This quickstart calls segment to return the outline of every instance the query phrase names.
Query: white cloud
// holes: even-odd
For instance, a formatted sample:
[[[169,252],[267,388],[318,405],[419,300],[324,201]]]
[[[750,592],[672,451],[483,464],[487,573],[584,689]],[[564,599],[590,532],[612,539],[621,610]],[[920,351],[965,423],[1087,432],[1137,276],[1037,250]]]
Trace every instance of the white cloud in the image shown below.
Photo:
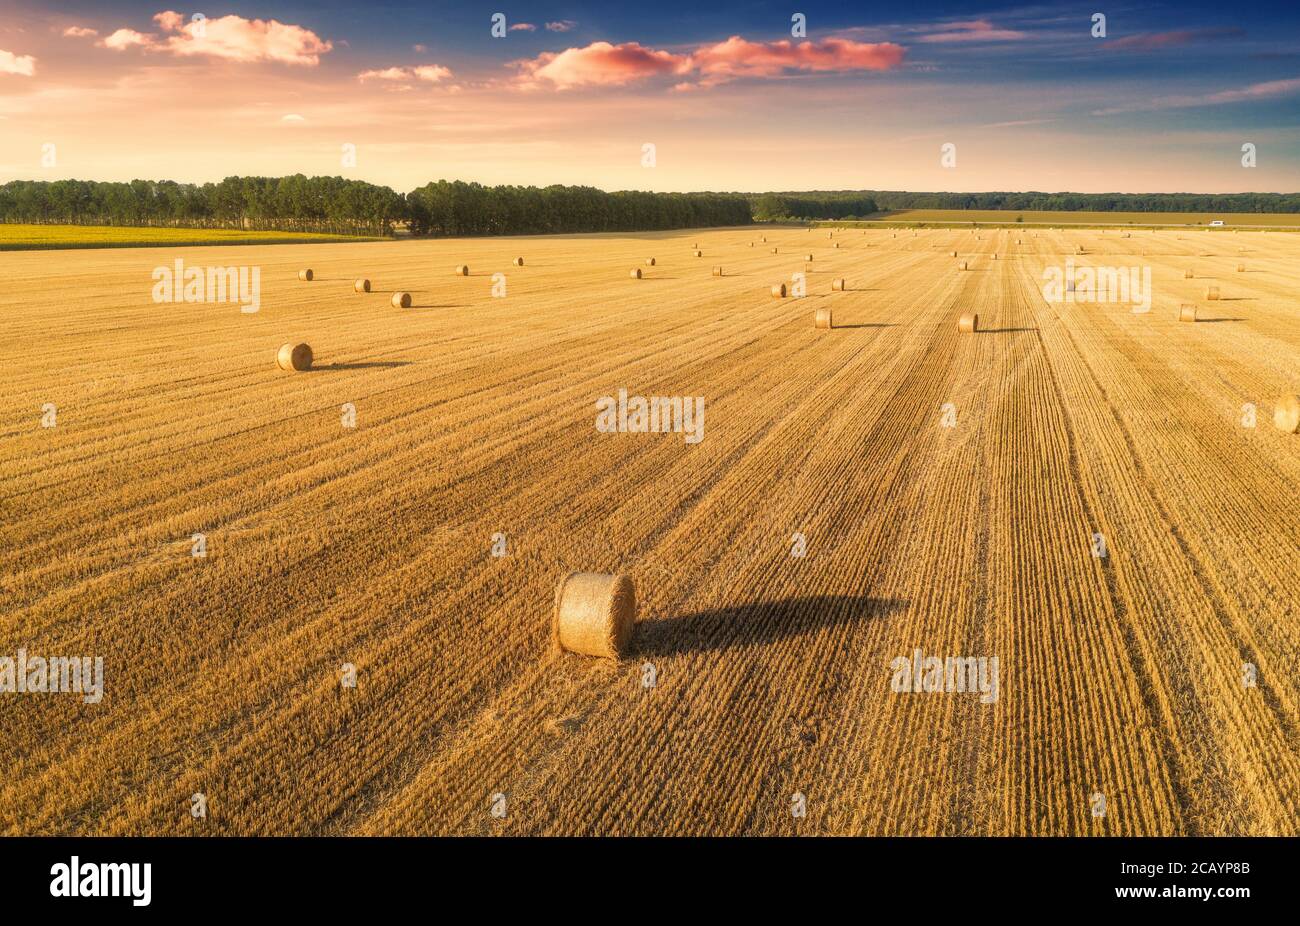
[[[8,51],[0,50],[0,74],[11,74],[30,77],[35,75],[36,59],[31,55],[20,56]]]
[[[398,82],[413,81],[422,81],[432,83],[437,83],[452,76],[452,70],[443,66],[434,64],[411,67],[397,66],[381,69],[373,69],[362,72],[357,75],[359,80],[378,80]]]
[[[117,51],[122,51],[132,47],[151,47],[154,43],[154,37],[128,28],[120,28],[96,44]]]

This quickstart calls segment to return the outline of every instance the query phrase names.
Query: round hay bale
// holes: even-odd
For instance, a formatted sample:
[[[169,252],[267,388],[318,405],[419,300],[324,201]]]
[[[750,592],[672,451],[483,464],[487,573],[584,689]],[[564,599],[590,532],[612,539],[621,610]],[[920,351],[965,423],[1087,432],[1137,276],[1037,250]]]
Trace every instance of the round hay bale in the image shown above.
[[[1245,268],[1244,264],[1238,263],[1236,266],[1236,272],[1241,273],[1245,272]]]
[[[785,283],[771,286],[770,291],[772,298],[785,298],[787,294],[787,289]]]
[[[1179,312],[1179,321],[1184,322],[1197,322],[1197,306],[1190,304],[1181,304]]]
[[[523,267],[524,263],[524,259],[521,257],[516,257],[513,262],[515,266]]]
[[[412,298],[410,292],[395,292],[391,298],[391,303],[393,307],[404,308],[409,308],[412,304]]]
[[[354,291],[358,293],[366,292],[367,293],[371,291],[371,283],[369,279],[362,278],[356,280],[354,283]]]
[[[305,343],[286,343],[279,348],[276,359],[277,365],[281,370],[302,372],[310,369],[313,361],[313,353],[309,345]]]
[[[751,248],[755,246],[755,244],[752,240],[750,243],[749,241],[749,247],[751,247]]]
[[[958,256],[958,252],[954,250],[950,252],[950,257],[955,258]]]
[[[723,276],[723,270],[721,266],[714,266],[712,269],[712,276],[719,277]]]
[[[991,254],[991,259],[995,261],[999,258],[998,257],[996,253]]]
[[[699,247],[698,241],[691,244],[692,249],[698,249]]]
[[[768,242],[767,241],[767,239],[765,235],[761,237],[761,241],[764,243]]]
[[[832,291],[846,291],[846,281],[842,278],[837,278],[832,281]]]
[[[656,266],[656,258],[651,257],[646,259],[645,264],[648,266]]]
[[[469,269],[467,265],[462,264],[457,266],[455,271],[456,275],[467,276],[469,275]]]
[[[695,250],[693,255],[697,258],[699,258],[703,256],[701,250]]]
[[[836,242],[832,245],[835,249],[839,249],[840,247],[840,242]]]
[[[771,250],[771,253],[776,254],[778,253],[778,248],[774,246]]]
[[[1193,270],[1187,268],[1184,273],[1184,279],[1193,279],[1194,275]]]
[[[309,268],[298,271],[298,279],[301,281],[312,281],[314,278],[314,273],[312,269]]]
[[[966,261],[962,261],[959,266],[959,270],[965,271],[969,269],[968,262]]]
[[[1275,427],[1287,434],[1300,432],[1300,395],[1290,394],[1284,394],[1277,399],[1273,419]]]
[[[1022,240],[1018,238],[1017,240],[1016,238],[1016,244],[1018,245],[1022,244]]]
[[[642,272],[640,268],[634,268],[630,273],[630,278],[637,279],[642,279]]]
[[[1220,298],[1220,290],[1218,286],[1211,286],[1207,288],[1205,299],[1211,301],[1218,301]]]
[[[635,588],[628,576],[581,572],[571,572],[561,579],[556,589],[553,617],[553,638],[559,649],[585,655],[617,659],[629,649],[636,618]]]
[[[833,328],[832,309],[818,309],[815,313],[814,324],[815,328],[820,329],[829,329]]]
[[[810,262],[814,259],[812,254],[806,254],[805,258],[804,259],[805,261]]]
[[[975,333],[978,329],[978,313],[967,313],[960,316],[958,326],[960,333]]]

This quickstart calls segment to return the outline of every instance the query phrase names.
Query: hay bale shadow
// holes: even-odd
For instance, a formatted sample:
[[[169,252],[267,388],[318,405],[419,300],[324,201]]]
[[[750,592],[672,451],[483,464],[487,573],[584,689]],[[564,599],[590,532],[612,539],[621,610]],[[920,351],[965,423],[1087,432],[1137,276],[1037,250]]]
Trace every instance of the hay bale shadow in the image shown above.
[[[809,635],[822,629],[882,619],[907,606],[908,602],[896,599],[849,595],[821,595],[770,601],[750,602],[722,608],[639,622],[634,629],[632,652],[638,656],[667,656],[698,652],[722,652],[741,647],[770,645],[790,638]]]
[[[323,365],[314,365],[311,371],[316,372],[341,371],[364,369],[383,369],[399,367],[410,365],[413,361],[372,361],[370,362],[340,363],[334,363]]]

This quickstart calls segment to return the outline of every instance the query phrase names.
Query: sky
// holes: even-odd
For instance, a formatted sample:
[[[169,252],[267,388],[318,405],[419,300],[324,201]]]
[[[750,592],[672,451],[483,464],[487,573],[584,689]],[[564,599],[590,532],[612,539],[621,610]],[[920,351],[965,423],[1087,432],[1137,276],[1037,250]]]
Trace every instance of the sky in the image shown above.
[[[1128,192],[1296,192],[1300,187],[1300,8],[1296,4],[1183,2],[1175,4],[910,2],[906,3],[702,2],[382,2],[234,2],[194,9],[133,0],[6,0],[0,10],[0,183],[15,179],[169,179],[201,183],[232,175],[339,174],[407,191],[436,179],[521,184],[586,184],[608,189],[756,191],[831,189]],[[1242,147],[1254,145],[1255,167],[1243,167]]]

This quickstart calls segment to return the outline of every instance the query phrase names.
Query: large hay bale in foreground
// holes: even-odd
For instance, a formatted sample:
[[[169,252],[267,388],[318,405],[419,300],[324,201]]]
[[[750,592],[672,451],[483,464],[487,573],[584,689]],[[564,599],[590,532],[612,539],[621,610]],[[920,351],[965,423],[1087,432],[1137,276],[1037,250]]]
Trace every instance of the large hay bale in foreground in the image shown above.
[[[637,279],[642,279],[642,272],[640,268],[636,268],[630,271],[630,278]]]
[[[366,292],[367,293],[371,291],[371,284],[370,279],[362,278],[356,280],[354,283],[354,291],[358,293]]]
[[[814,324],[815,328],[820,329],[829,329],[833,328],[832,309],[818,309],[815,313]]]
[[[301,281],[312,281],[314,278],[314,273],[312,269],[306,268],[298,272],[298,279]]]
[[[967,313],[960,316],[958,327],[960,333],[975,333],[978,329],[978,313]]]
[[[313,353],[309,345],[305,343],[286,343],[279,348],[276,359],[277,365],[281,370],[302,372],[310,369],[313,361]]]
[[[1284,394],[1277,399],[1273,419],[1275,427],[1287,434],[1300,432],[1300,395],[1290,394]]]
[[[771,286],[770,291],[772,298],[785,298],[787,294],[787,289],[785,283]]]
[[[843,278],[837,278],[832,281],[832,291],[846,291],[846,280]]]
[[[556,589],[552,624],[554,641],[561,650],[592,656],[617,659],[629,649],[636,618],[635,588],[628,576],[583,572],[571,572],[560,581]]]
[[[395,292],[391,298],[391,303],[393,307],[404,308],[409,308],[412,304],[412,298],[410,292]]]
[[[513,262],[515,266],[523,267],[524,263],[524,259],[521,257],[516,257]]]
[[[1220,290],[1218,286],[1209,286],[1207,289],[1205,298],[1209,301],[1218,301],[1220,298]]]
[[[1184,322],[1193,322],[1197,321],[1197,306],[1190,304],[1181,304],[1179,314],[1179,321]]]

